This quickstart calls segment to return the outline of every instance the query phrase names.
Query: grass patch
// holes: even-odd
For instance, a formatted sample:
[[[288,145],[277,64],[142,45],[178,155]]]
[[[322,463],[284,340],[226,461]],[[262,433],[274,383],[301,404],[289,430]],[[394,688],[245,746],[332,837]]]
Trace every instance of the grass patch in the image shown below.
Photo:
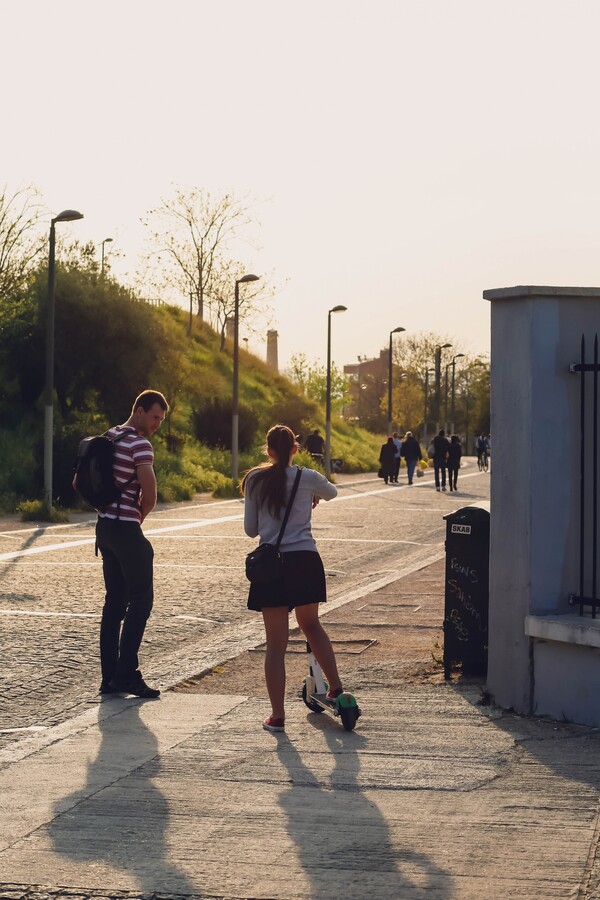
[[[16,509],[20,515],[21,521],[39,521],[55,523],[64,523],[69,522],[69,514],[67,510],[57,508],[53,506],[49,509],[45,502],[40,500],[34,500],[32,501],[24,501],[19,504]]]

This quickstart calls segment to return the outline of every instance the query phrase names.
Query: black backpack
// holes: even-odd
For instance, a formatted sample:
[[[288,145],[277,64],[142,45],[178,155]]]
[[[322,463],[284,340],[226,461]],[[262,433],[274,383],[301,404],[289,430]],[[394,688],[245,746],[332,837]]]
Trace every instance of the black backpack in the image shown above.
[[[131,432],[127,432],[112,438],[108,433],[84,438],[79,445],[76,466],[74,485],[79,494],[93,507],[102,512],[112,503],[120,501],[121,495],[125,490],[135,479],[135,475],[119,488],[115,482],[113,473],[114,445]]]

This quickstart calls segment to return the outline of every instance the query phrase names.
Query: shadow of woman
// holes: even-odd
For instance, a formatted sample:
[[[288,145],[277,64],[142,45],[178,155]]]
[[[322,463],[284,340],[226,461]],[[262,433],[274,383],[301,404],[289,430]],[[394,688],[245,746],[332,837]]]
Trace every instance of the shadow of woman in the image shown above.
[[[167,836],[169,824],[169,802],[153,782],[161,767],[157,738],[140,717],[144,701],[124,701],[127,705],[119,714],[104,716],[99,712],[99,725],[102,739],[96,758],[88,765],[86,783],[81,789],[62,799],[55,806],[55,815],[48,827],[50,839],[56,852],[75,863],[78,880],[74,883],[103,888],[136,889],[147,895],[157,892],[188,894],[198,894],[199,890],[169,856]]]
[[[289,776],[290,786],[279,795],[279,803],[287,818],[287,829],[297,848],[299,862],[311,883],[311,899],[326,900],[337,897],[352,900],[369,896],[392,898],[421,898],[431,893],[448,898],[452,896],[450,877],[425,855],[403,846],[401,837],[392,838],[389,825],[378,806],[374,794],[378,784],[360,776],[360,752],[365,753],[369,739],[359,732],[345,732],[327,716],[313,716],[308,719],[323,736],[327,748],[319,752],[310,751],[303,755],[285,735],[278,736],[278,755]],[[328,760],[333,760],[333,768],[328,775],[317,770],[319,763],[327,764]]]

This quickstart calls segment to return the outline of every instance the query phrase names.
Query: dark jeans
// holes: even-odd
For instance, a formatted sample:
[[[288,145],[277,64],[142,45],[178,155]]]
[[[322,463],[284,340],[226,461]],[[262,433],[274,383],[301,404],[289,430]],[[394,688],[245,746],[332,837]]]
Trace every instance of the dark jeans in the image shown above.
[[[396,457],[394,463],[394,479],[397,483],[399,474],[401,461],[401,457]]]
[[[445,489],[446,483],[446,461],[436,461],[434,458],[434,470],[435,484],[436,488],[440,487],[440,473],[441,475],[441,487]]]
[[[99,518],[96,527],[97,544],[103,559],[103,572],[106,590],[100,630],[100,649],[102,680],[109,680],[115,677],[128,679],[138,668],[138,652],[153,604],[153,560],[154,552],[151,544],[144,536],[140,526],[135,523]]]
[[[459,464],[448,464],[448,471],[449,485],[450,489],[456,490],[458,473],[459,469]]]

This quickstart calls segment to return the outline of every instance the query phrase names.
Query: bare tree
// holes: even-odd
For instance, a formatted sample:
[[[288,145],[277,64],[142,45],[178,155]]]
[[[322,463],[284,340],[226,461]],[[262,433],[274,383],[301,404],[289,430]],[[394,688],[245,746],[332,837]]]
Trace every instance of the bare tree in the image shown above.
[[[200,188],[185,189],[175,186],[174,196],[149,213],[144,223],[150,230],[151,251],[146,258],[159,264],[163,280],[177,287],[178,291],[195,305],[198,316],[203,320],[206,311],[219,295],[216,285],[219,270],[233,240],[247,237],[241,233],[254,223],[250,214],[252,203],[247,197],[237,198],[231,193],[214,195]]]
[[[0,302],[6,301],[10,297],[16,298],[23,287],[28,274],[45,246],[45,236],[41,231],[40,226],[42,217],[46,212],[42,204],[39,192],[33,187],[21,188],[10,194],[6,185],[0,194]]]
[[[220,335],[220,349],[224,350],[228,320],[233,319],[235,312],[235,282],[247,273],[246,268],[236,261],[219,259],[214,270],[208,302],[210,324]],[[245,331],[252,334],[265,333],[273,310],[269,304],[276,292],[275,287],[268,277],[261,274],[259,281],[242,285],[239,294],[238,314],[240,323],[244,323]]]

